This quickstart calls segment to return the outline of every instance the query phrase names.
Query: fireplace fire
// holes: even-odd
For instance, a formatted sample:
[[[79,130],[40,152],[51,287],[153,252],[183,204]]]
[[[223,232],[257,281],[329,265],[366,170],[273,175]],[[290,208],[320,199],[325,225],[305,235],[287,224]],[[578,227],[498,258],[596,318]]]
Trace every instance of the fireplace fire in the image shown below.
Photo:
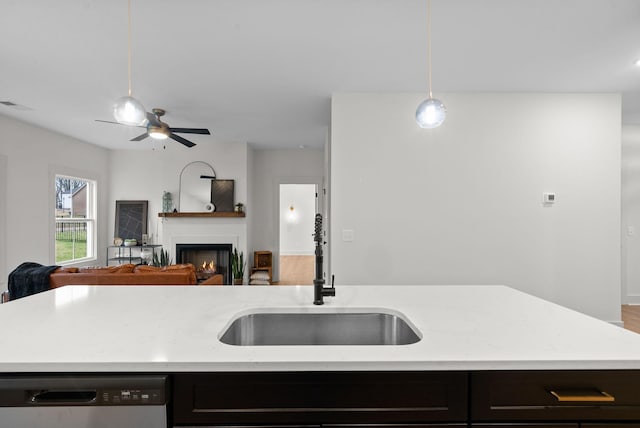
[[[231,284],[232,280],[231,265],[231,258],[232,244],[176,244],[176,259],[178,263],[190,263],[194,265],[196,269],[196,277],[199,283],[208,279],[215,274],[222,274],[224,279],[223,284]]]
[[[203,263],[200,270],[207,272],[215,273],[216,271],[216,267],[215,260],[213,260],[207,263],[206,261],[204,262]]]
[[[195,265],[196,267],[196,277],[199,282],[209,279],[212,276],[217,273],[216,268],[216,264],[215,260],[209,262],[205,261],[199,266]]]

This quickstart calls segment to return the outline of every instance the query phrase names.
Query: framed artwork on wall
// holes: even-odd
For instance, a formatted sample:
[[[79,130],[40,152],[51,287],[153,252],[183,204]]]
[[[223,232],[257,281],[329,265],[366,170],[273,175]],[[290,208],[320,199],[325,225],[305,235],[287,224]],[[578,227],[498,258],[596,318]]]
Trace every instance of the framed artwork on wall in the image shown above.
[[[148,218],[148,201],[144,200],[116,200],[115,225],[115,236],[123,239],[136,239],[138,244],[142,243],[142,235],[147,234]]]
[[[213,179],[211,182],[211,202],[215,207],[216,212],[234,212],[234,180],[227,180]]]

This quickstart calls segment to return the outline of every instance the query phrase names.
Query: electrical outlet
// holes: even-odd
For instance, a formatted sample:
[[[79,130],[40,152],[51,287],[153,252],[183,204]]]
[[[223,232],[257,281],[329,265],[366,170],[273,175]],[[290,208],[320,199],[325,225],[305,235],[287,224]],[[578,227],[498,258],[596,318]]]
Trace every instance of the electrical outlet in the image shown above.
[[[548,204],[546,205],[554,204],[556,201],[556,194],[554,193],[548,192],[544,192],[543,195],[543,204]]]

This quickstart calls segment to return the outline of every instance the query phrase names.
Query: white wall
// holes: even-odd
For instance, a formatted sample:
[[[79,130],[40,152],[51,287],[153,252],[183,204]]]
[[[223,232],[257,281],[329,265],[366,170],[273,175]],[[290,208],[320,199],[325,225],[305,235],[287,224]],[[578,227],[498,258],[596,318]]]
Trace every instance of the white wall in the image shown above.
[[[54,183],[51,175],[57,173],[70,174],[95,179],[97,183],[98,191],[97,233],[98,243],[105,242],[107,232],[106,221],[107,198],[109,191],[107,179],[108,173],[108,151],[81,141],[4,116],[0,116],[0,155],[6,156],[7,163],[6,174],[6,198],[2,198],[3,208],[6,214],[6,238],[0,245],[5,246],[6,256],[5,270],[0,273],[4,282],[10,271],[23,262],[30,261],[48,265],[55,264],[55,258],[53,241],[54,225]],[[89,264],[104,264],[105,250],[99,245],[97,249],[97,260]]]
[[[249,234],[251,238],[251,257],[248,265],[253,265],[253,251],[273,251],[273,278],[276,282],[279,278],[279,255],[278,251],[279,229],[278,213],[279,201],[279,185],[289,183],[309,184],[318,182],[322,182],[324,159],[322,150],[302,149],[298,150],[254,150],[252,158],[253,166],[251,173],[251,184],[253,196],[250,202],[253,218],[249,225]]]
[[[316,207],[315,198],[316,186],[311,184],[282,184],[280,187],[280,202],[279,207],[280,213],[279,220],[280,230],[279,251],[280,255],[314,255],[314,246],[313,235],[315,228],[315,221]]]
[[[622,303],[640,304],[640,169],[640,126],[623,126],[622,131],[622,219],[621,225],[622,259]]]
[[[179,179],[182,169],[192,161],[205,161],[213,167],[219,179],[234,179],[235,202],[246,203],[248,182],[247,177],[247,143],[223,143],[214,141],[198,144],[190,149],[169,140],[165,145],[166,149],[139,151],[117,150],[111,151],[110,163],[111,177],[111,187],[109,219],[109,238],[113,239],[115,220],[115,200],[148,200],[148,232],[153,235],[153,243],[163,243],[162,229],[158,215],[162,210],[162,196],[164,191],[171,192],[176,206],[178,201]],[[247,207],[247,217],[243,219],[206,219],[215,225],[232,221],[234,225],[240,224],[245,225],[252,215],[250,207]],[[239,251],[247,251],[246,233],[239,245]],[[172,259],[174,255],[171,248],[165,248],[170,251]],[[171,219],[166,221],[180,221],[180,219]]]
[[[331,174],[331,261],[337,284],[504,284],[609,321],[620,321],[620,96],[610,94],[438,94],[448,107],[448,118],[442,127],[432,130],[419,129],[413,115],[424,94],[337,94],[332,99]],[[557,192],[557,203],[552,207],[541,206],[542,192]],[[343,231],[354,231],[354,242],[343,242]]]

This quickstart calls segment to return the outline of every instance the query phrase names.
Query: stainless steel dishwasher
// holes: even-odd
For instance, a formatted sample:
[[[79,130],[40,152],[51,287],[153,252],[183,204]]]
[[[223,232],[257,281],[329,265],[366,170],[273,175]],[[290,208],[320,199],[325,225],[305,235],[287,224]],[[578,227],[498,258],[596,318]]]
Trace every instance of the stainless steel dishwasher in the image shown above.
[[[44,376],[24,375],[0,376],[0,427],[23,428],[138,428],[167,428],[166,395],[166,376],[154,375],[102,375],[92,376],[70,375],[48,375]]]

